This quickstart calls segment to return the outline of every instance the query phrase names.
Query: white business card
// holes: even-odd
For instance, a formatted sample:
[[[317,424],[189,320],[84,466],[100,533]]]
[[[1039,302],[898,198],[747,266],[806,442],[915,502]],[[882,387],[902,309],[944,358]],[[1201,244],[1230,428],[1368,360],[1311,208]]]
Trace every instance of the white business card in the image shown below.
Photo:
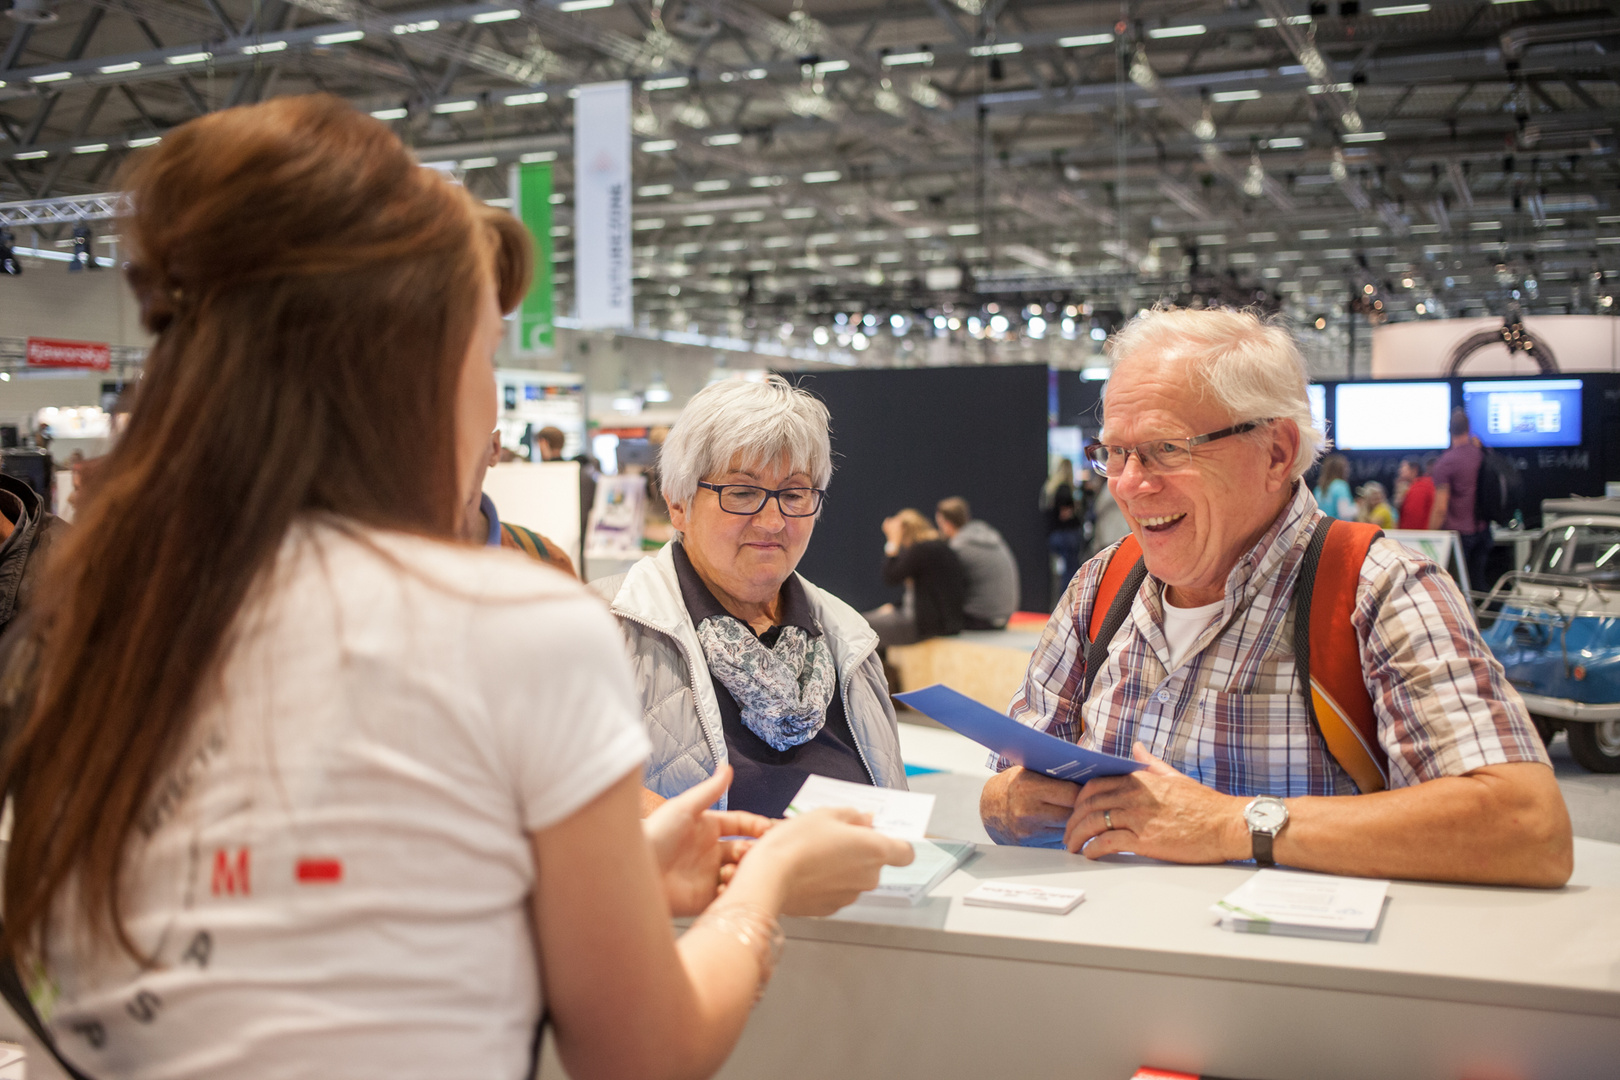
[[[963,897],[964,904],[1062,915],[1072,911],[1084,898],[1084,889],[1034,885],[992,880],[984,882]]]
[[[838,780],[819,775],[811,775],[787,807],[783,816],[791,817],[828,807],[847,807],[872,815],[874,830],[900,839],[923,840],[935,801],[935,795],[875,787]]]

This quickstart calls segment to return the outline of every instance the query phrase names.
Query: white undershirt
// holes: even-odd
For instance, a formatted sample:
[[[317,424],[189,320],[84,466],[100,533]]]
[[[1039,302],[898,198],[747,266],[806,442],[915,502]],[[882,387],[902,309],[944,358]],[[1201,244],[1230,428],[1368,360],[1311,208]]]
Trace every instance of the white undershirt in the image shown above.
[[[1223,608],[1224,600],[1197,607],[1176,607],[1167,601],[1164,605],[1164,618],[1163,631],[1170,649],[1169,672],[1177,671],[1191,651],[1198,637]]]

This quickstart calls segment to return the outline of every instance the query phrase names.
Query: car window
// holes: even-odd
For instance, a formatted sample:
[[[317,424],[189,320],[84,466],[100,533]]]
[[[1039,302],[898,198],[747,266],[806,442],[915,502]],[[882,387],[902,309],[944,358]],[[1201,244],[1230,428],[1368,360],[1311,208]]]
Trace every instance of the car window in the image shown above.
[[[1553,527],[1544,535],[1528,568],[1535,573],[1582,577],[1597,582],[1620,582],[1620,525],[1571,525]]]

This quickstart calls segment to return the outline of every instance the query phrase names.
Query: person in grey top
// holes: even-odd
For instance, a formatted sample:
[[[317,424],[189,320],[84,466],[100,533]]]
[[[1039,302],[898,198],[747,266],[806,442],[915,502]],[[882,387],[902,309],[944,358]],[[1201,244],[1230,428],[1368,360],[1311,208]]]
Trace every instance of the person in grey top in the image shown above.
[[[1018,605],[1020,588],[1017,563],[1003,536],[985,521],[972,519],[969,504],[961,497],[950,497],[936,504],[935,524],[962,564],[967,581],[964,606],[965,628],[970,630],[1003,629]]]

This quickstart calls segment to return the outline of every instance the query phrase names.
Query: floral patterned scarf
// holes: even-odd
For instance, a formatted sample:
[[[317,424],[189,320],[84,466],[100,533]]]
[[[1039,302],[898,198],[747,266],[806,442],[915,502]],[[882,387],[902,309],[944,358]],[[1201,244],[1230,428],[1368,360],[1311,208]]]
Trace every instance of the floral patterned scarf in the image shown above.
[[[769,648],[744,624],[732,616],[713,616],[703,619],[696,629],[709,669],[739,704],[743,724],[779,753],[814,739],[825,724],[826,712],[835,690],[836,674],[831,654],[823,636],[812,637],[803,627],[783,625],[774,646]]]

